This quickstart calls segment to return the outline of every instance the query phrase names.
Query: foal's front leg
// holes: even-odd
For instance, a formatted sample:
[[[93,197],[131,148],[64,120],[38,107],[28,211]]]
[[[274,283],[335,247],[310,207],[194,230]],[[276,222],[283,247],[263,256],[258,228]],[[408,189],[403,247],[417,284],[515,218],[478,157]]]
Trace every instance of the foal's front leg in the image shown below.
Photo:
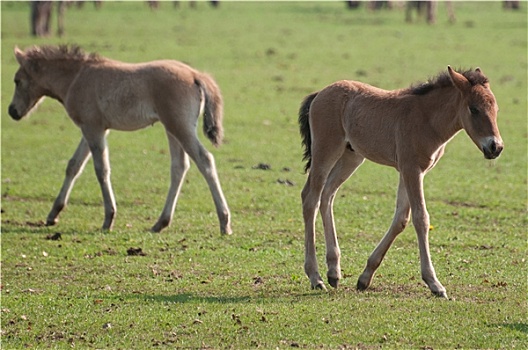
[[[56,199],[55,200],[51,210],[47,217],[46,224],[48,226],[55,225],[58,221],[58,217],[60,213],[67,204],[69,197],[75,181],[82,172],[86,164],[90,157],[90,150],[87,142],[83,137],[72,157],[69,161],[66,169],[66,173],[64,181],[60,191]]]
[[[82,130],[83,134],[89,145],[92,155],[96,175],[100,185],[104,202],[105,213],[105,217],[102,229],[105,230],[111,230],[113,226],[116,212],[116,205],[110,179],[110,172],[109,153],[106,138],[109,130],[93,130],[88,127]]]
[[[437,278],[431,259],[428,238],[430,224],[423,191],[423,181],[424,173],[411,172],[403,175],[411,207],[413,224],[417,234],[420,257],[421,273],[423,281],[427,284],[432,293],[437,296],[447,298],[446,289]]]

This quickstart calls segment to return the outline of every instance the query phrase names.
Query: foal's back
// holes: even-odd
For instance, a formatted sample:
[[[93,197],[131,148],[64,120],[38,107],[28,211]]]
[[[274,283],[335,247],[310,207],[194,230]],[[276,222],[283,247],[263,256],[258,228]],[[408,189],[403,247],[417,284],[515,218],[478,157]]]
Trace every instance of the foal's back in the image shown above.
[[[375,162],[390,166],[397,166],[396,151],[398,144],[398,138],[407,133],[407,127],[409,123],[409,112],[413,108],[411,99],[402,94],[403,90],[386,90],[372,86],[368,84],[356,81],[342,80],[328,86],[319,92],[311,107],[311,122],[313,133],[317,130],[332,130],[339,133],[336,137],[342,137],[354,151]]]
[[[140,129],[175,114],[179,117],[185,118],[187,114],[197,117],[200,109],[200,92],[194,81],[200,73],[187,65],[173,60],[165,60],[134,64],[111,60],[102,60],[88,66],[80,72],[78,78],[70,89],[69,99],[65,102],[67,107],[75,114],[76,109],[80,114],[96,106],[91,112],[98,121],[105,124],[106,128],[127,131]],[[96,103],[91,99],[85,99],[86,93],[91,94]]]

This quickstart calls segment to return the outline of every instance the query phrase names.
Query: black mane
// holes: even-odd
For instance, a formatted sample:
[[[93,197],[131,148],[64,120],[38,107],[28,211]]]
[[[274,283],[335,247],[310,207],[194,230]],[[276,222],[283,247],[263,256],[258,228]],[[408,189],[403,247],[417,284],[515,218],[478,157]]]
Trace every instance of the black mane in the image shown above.
[[[435,77],[421,84],[413,85],[408,89],[408,93],[414,95],[425,95],[434,90],[440,88],[453,86],[451,79],[448,72],[443,72]],[[474,70],[470,69],[465,71],[456,71],[466,77],[472,86],[479,85],[483,85],[489,82],[488,78],[481,72]]]

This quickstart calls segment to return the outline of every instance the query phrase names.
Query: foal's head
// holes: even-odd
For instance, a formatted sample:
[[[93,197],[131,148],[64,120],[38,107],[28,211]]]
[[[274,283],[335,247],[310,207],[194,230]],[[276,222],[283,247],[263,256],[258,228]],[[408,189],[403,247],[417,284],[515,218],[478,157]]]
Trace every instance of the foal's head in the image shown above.
[[[15,92],[12,101],[9,106],[9,114],[14,120],[19,120],[30,112],[38,103],[43,97],[47,91],[42,87],[38,85],[32,77],[34,69],[31,65],[25,53],[17,48],[14,49],[15,56],[20,66],[16,73],[14,78],[15,88]]]
[[[448,73],[455,87],[461,92],[463,100],[463,109],[459,112],[459,116],[462,126],[473,141],[479,148],[487,159],[493,159],[498,157],[503,149],[503,142],[497,124],[497,114],[499,109],[495,98],[490,88],[489,81],[478,67],[475,71],[467,72],[463,74],[457,72],[448,66]]]
[[[36,106],[43,96],[47,96],[58,98],[46,87],[56,85],[58,79],[64,76],[64,72],[77,70],[79,65],[88,62],[98,62],[103,59],[96,54],[87,54],[78,46],[59,45],[61,46],[36,46],[23,51],[15,47],[14,52],[16,59],[20,66],[15,75],[14,81],[16,86],[14,97],[9,107],[9,113],[13,119],[18,120],[25,116]]]

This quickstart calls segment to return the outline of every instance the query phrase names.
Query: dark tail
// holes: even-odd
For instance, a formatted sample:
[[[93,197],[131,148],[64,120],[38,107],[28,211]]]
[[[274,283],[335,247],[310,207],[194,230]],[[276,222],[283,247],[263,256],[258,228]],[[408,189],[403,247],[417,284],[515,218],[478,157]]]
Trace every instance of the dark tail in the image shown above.
[[[223,116],[223,100],[220,89],[211,76],[201,73],[195,77],[195,84],[200,88],[204,95],[205,99],[204,110],[203,114],[204,118],[203,129],[204,134],[209,138],[215,147],[217,147],[222,143],[224,134],[223,133],[223,128],[222,124]]]
[[[303,160],[307,161],[304,169],[307,173],[311,166],[311,134],[309,120],[309,113],[311,104],[317,95],[318,91],[307,96],[302,103],[299,112],[299,116],[298,120],[302,139],[302,144],[304,148]]]

